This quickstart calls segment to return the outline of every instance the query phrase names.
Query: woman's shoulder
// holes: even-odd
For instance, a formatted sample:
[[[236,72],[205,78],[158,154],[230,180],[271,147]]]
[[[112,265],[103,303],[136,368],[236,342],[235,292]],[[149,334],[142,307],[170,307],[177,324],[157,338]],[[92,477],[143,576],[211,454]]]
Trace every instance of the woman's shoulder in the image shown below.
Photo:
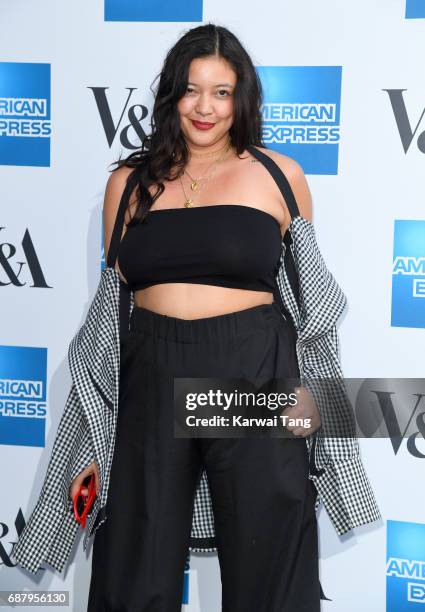
[[[104,205],[104,213],[107,215],[111,215],[114,219],[117,212],[122,195],[126,187],[129,175],[132,174],[135,168],[122,165],[112,171],[106,183]],[[135,185],[129,198],[130,202],[129,208],[132,210],[137,202],[136,193],[136,185]]]
[[[127,179],[134,169],[126,166],[121,166],[112,171],[107,181],[105,191],[103,203],[104,250],[106,259],[113,230],[119,209],[122,197],[127,184]],[[126,230],[126,226],[131,219],[137,202],[137,195],[134,188],[126,205],[123,228],[121,239],[122,239]]]
[[[304,175],[302,167],[296,160],[291,157],[271,149],[255,145],[255,148],[259,150],[263,153],[270,157],[282,170],[286,174],[291,176],[298,173]]]
[[[287,179],[294,194],[298,207],[301,216],[312,222],[312,199],[311,194],[303,168],[296,160],[289,156],[268,148],[257,146],[255,147],[271,158],[278,166],[282,171]]]
[[[124,166],[126,165],[122,165],[112,171],[107,181],[106,188],[113,191],[119,191],[122,193],[126,185],[129,175],[134,171],[134,167]]]

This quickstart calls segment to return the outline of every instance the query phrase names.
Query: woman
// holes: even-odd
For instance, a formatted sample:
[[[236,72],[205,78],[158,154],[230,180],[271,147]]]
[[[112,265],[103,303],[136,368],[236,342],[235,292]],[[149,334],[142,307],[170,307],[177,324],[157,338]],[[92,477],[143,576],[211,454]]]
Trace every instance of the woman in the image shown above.
[[[321,425],[317,409],[309,403],[285,410],[286,415],[311,418],[311,428],[287,426],[296,437],[271,439],[251,438],[174,438],[173,377],[298,377],[294,337],[289,317],[283,318],[278,308],[275,278],[283,237],[291,219],[286,202],[272,177],[246,148],[253,144],[273,159],[289,180],[302,217],[311,220],[311,197],[303,172],[293,159],[261,147],[261,87],[252,62],[236,37],[225,28],[209,24],[189,30],[168,53],[162,70],[154,104],[151,136],[146,138],[141,151],[120,162],[107,183],[104,204],[104,245],[107,253],[121,198],[129,176],[138,180],[129,200],[116,269],[135,295],[129,334],[122,340],[119,416],[107,507],[108,519],[95,535],[88,609],[92,612],[127,610],[172,612],[180,610],[194,496],[203,465],[206,469],[212,497],[222,584],[223,610],[234,612],[313,612],[320,609],[315,493],[308,477],[308,460],[304,439]],[[94,462],[73,481],[70,491],[72,498],[86,476],[94,472],[99,491],[99,472]]]

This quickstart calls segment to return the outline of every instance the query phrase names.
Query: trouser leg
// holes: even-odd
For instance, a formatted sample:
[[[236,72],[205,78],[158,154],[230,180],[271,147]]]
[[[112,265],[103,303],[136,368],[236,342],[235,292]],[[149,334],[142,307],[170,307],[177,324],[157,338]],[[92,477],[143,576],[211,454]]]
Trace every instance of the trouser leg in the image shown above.
[[[320,608],[320,586],[318,572],[318,546],[315,507],[316,492],[313,483],[308,477],[308,458],[305,438],[249,437],[245,438],[202,440],[202,458],[206,469],[211,495],[222,582],[222,612],[318,612]],[[264,325],[252,326],[250,335],[234,337],[234,352],[239,355],[243,377],[290,378],[299,376],[294,339],[289,323],[283,321],[275,306],[264,312]]]
[[[250,438],[242,439],[204,441],[204,458],[212,499],[222,583],[222,612],[318,612],[320,608],[320,591],[318,571],[318,548],[314,485],[308,478],[307,456],[304,439],[265,439]]]
[[[196,440],[173,438],[172,390],[173,378],[160,376],[153,366],[145,360],[139,362],[137,355],[133,355],[131,365],[127,362],[125,382],[120,400],[120,410],[107,503],[107,519],[95,534],[92,562],[92,574],[87,612],[180,612],[183,593],[184,568],[188,552],[194,496],[201,469],[199,449]],[[148,351],[147,340],[143,352]]]

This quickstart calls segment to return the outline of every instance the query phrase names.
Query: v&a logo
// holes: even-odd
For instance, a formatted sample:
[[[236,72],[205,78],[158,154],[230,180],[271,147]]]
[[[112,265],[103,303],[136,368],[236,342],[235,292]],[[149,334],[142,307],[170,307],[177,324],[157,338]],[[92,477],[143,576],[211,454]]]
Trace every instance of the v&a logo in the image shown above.
[[[407,154],[416,136],[416,145],[421,153],[425,153],[425,129],[418,133],[425,113],[425,106],[421,113],[419,119],[410,119],[408,113],[403,93],[406,89],[382,89],[388,93],[397,128],[404,151]]]
[[[33,283],[30,287],[43,288],[51,288],[46,281],[30,234],[28,229],[26,229],[21,242],[23,254],[17,254],[17,249],[14,243],[6,242],[0,242],[0,287],[12,285],[19,287],[27,285],[26,280],[22,280],[22,274],[29,270]],[[0,232],[6,228],[4,226],[0,226]],[[24,255],[26,261],[20,261]]]

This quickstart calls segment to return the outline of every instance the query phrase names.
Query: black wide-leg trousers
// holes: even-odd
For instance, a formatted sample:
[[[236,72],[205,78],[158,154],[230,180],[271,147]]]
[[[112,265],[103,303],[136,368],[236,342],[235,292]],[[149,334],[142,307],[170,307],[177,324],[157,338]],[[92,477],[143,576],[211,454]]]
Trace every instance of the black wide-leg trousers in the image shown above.
[[[170,317],[134,306],[129,331],[121,340],[120,401],[114,453],[106,509],[107,519],[99,528],[94,537],[88,612],[180,612],[183,593],[183,577],[189,542],[195,493],[202,469],[206,469],[211,495],[222,585],[222,611],[227,612],[318,612],[320,608],[320,587],[318,573],[318,549],[314,486],[309,478],[306,443],[304,438],[174,438],[173,377],[274,378],[299,376],[293,330],[274,302],[223,315],[191,320]]]

